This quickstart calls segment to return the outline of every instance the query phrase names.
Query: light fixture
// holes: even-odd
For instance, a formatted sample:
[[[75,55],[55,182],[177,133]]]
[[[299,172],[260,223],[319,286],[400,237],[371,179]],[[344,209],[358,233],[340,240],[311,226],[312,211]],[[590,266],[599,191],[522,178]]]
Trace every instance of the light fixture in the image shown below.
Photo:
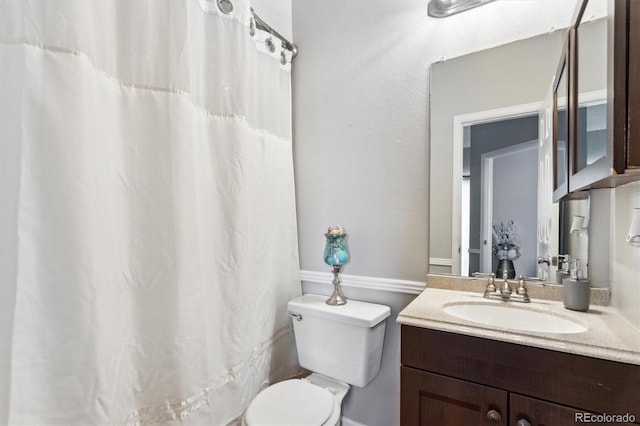
[[[633,211],[629,230],[627,235],[626,240],[629,245],[633,247],[640,247],[640,208],[634,208]]]
[[[325,304],[336,306],[343,305],[347,303],[346,299],[341,290],[339,274],[342,268],[350,259],[350,255],[346,240],[347,234],[340,225],[329,227],[325,235],[326,239],[326,244],[324,252],[324,261],[327,265],[331,266],[334,277],[333,281],[334,289],[333,293]]]
[[[437,18],[442,18],[465,11],[495,0],[431,0],[428,5],[428,15]]]

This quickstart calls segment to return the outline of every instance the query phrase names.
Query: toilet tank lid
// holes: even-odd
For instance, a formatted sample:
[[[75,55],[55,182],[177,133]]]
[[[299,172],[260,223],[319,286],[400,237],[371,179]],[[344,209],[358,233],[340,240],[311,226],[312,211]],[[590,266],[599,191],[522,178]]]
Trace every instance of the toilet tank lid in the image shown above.
[[[346,305],[336,306],[331,306],[326,304],[327,296],[308,294],[302,296],[289,302],[288,307],[289,312],[323,318],[339,322],[365,327],[373,327],[385,319],[390,315],[390,309],[388,306],[371,303],[352,300],[347,300]]]

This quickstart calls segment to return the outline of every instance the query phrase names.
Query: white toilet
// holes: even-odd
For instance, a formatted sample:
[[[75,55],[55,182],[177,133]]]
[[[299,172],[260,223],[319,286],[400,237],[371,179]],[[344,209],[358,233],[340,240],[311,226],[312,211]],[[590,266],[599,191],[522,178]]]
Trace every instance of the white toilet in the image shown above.
[[[288,303],[288,309],[293,321],[296,344],[300,365],[314,373],[302,379],[290,379],[272,385],[260,392],[253,400],[247,409],[243,421],[246,426],[335,426],[340,424],[341,404],[351,385],[364,387],[376,377],[380,369],[386,319],[390,314],[390,307],[351,300],[344,306],[330,306],[325,303],[326,296],[306,294]]]

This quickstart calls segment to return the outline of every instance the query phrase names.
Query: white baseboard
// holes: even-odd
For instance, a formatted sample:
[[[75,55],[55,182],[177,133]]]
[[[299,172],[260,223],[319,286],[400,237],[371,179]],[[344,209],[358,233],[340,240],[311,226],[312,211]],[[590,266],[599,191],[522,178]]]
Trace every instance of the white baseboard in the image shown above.
[[[426,282],[421,282],[373,277],[369,277],[356,275],[340,274],[341,284],[345,287],[351,287],[407,294],[419,294],[426,288]],[[326,272],[320,272],[304,270],[300,272],[300,277],[302,281],[309,282],[326,284],[331,282],[333,278],[333,274]]]

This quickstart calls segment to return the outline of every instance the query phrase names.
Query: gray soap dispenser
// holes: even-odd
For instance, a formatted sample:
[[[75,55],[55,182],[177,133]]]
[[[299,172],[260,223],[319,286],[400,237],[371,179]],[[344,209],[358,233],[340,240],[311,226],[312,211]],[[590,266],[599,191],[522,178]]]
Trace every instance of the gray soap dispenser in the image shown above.
[[[590,284],[588,280],[583,278],[579,259],[571,260],[570,277],[563,278],[564,302],[565,308],[578,311],[586,311],[589,309],[590,299]]]

